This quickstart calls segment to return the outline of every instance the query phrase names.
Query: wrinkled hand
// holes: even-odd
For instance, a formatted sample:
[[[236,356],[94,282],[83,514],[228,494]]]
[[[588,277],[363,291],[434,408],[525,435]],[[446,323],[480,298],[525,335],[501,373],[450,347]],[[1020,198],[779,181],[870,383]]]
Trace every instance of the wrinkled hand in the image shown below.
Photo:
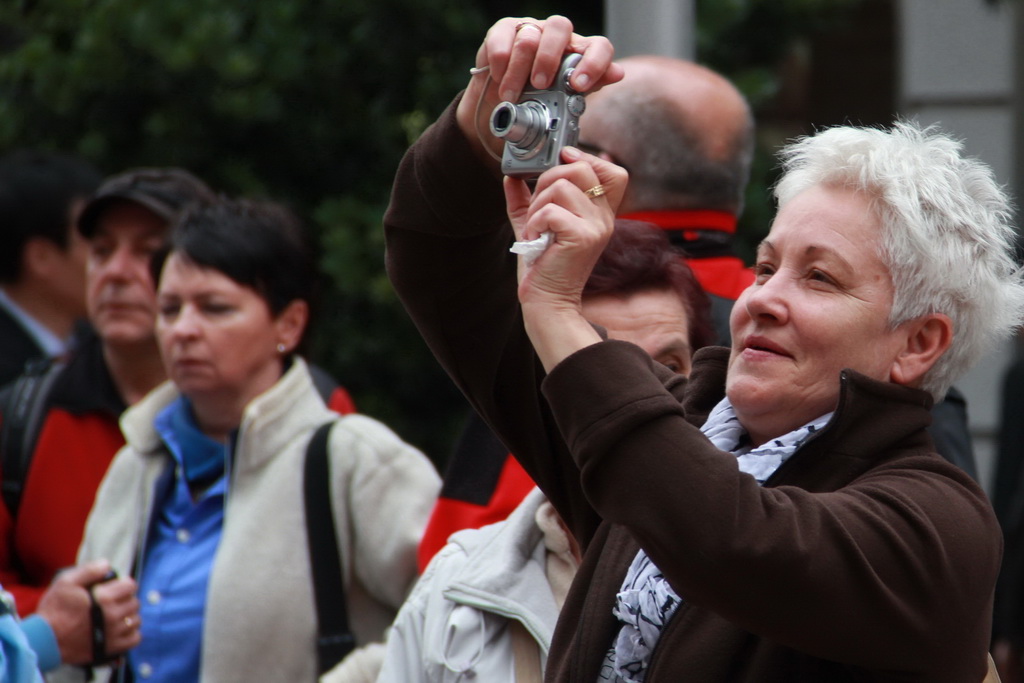
[[[585,37],[574,33],[571,21],[563,16],[554,15],[545,20],[526,18],[503,18],[491,27],[477,53],[475,74],[471,78],[466,92],[458,107],[457,117],[461,130],[484,157],[500,156],[504,141],[489,134],[487,119],[496,105],[503,101],[516,101],[528,83],[538,89],[549,87],[557,74],[563,57],[567,52],[575,52],[583,55],[570,80],[572,87],[582,93],[592,92],[623,79],[622,67],[612,63],[614,49],[609,40],[602,36]]]
[[[552,243],[536,263],[529,268],[520,267],[520,300],[523,305],[537,304],[578,306],[583,288],[614,229],[615,210],[620,202],[626,186],[627,173],[620,167],[574,148],[565,148],[562,154],[563,163],[552,168],[540,176],[532,193],[525,181],[505,178],[505,191],[508,214],[518,241],[532,240],[544,233],[552,233]],[[605,194],[595,197],[589,196],[584,192],[600,185]]]
[[[553,167],[540,176],[533,191],[521,180],[506,177],[504,184],[508,214],[518,241],[532,240],[544,233],[551,233],[551,242],[542,255],[529,267],[519,260],[519,297],[528,334],[545,368],[549,370],[568,355],[601,339],[582,315],[582,292],[594,266],[608,242],[614,229],[615,211],[620,203],[627,184],[627,172],[620,167],[574,148],[565,148],[562,152],[563,164]],[[605,193],[592,197],[586,192],[599,186]]]
[[[39,602],[37,614],[46,620],[55,634],[63,662],[70,664],[87,664],[93,660],[89,590],[103,610],[106,636],[107,654],[113,655],[122,653],[138,645],[141,640],[140,630],[139,603],[136,597],[137,584],[132,578],[119,578],[97,584],[110,570],[109,562],[99,561],[68,569],[58,574]]]

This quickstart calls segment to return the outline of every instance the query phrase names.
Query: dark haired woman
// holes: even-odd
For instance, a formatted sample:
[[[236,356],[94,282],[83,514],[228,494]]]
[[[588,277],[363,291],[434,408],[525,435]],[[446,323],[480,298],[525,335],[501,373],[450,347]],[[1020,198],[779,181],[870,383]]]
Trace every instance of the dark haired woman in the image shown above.
[[[351,627],[358,646],[379,641],[415,578],[415,548],[440,481],[428,459],[381,424],[363,415],[338,416],[325,407],[298,350],[307,326],[315,267],[298,221],[275,204],[227,200],[189,213],[177,228],[159,276],[157,334],[170,381],[156,389],[121,420],[127,444],[117,456],[98,494],[80,554],[82,558],[105,557],[121,574],[133,573],[140,586],[142,644],[127,655],[126,666],[137,681],[316,681],[316,619],[303,505],[302,462],[312,434],[322,423],[333,422],[329,441],[330,487]]]

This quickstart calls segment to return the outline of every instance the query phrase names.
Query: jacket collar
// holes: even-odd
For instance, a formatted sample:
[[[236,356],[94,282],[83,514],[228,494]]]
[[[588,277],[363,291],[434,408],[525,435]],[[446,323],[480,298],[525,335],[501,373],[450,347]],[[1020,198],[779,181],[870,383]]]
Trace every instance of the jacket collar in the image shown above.
[[[95,332],[89,327],[81,332],[68,364],[56,379],[50,396],[50,404],[73,414],[81,414],[91,412],[103,412],[115,419],[125,411],[126,405],[115,385],[103,355],[103,346]]]
[[[546,499],[539,489],[534,488],[504,522],[479,529],[463,530],[453,535],[450,542],[461,546],[466,555],[466,561],[453,575],[442,593],[448,600],[487,611],[519,617],[541,642],[550,642],[552,625],[556,622],[558,610],[545,573],[546,549],[541,537],[542,533],[535,520],[537,509]]]
[[[663,229],[684,231],[691,230],[707,230],[724,232],[730,234],[735,234],[738,220],[735,214],[729,212],[714,210],[691,209],[683,210],[640,211],[621,215],[620,218],[648,222],[654,224]],[[696,235],[687,239],[698,239]]]
[[[930,409],[933,403],[931,395],[923,390],[875,380],[847,368],[841,372],[839,397],[835,413],[829,423],[805,444],[768,481],[766,485],[780,485],[799,473],[802,482],[813,470],[821,486],[827,489],[831,482],[848,481],[850,476],[876,463],[879,452],[893,453],[893,443],[900,449],[916,450],[923,454],[934,452],[934,445],[924,429],[931,423]],[[678,394],[684,399],[684,411],[688,420],[699,426],[723,396],[730,350],[723,347],[706,347],[695,354],[693,367],[686,392]],[[826,453],[833,455],[836,459],[816,457]],[[847,466],[837,465],[837,459],[847,462]]]
[[[295,439],[308,434],[317,426],[336,416],[327,409],[312,383],[305,360],[295,356],[290,367],[273,387],[253,400],[245,409],[238,433],[236,450],[246,456],[235,461],[234,469],[237,473],[250,468],[259,468],[284,449]],[[128,444],[140,453],[149,454],[165,453],[162,442],[154,424],[155,417],[180,395],[172,382],[167,380],[122,415],[121,426]]]

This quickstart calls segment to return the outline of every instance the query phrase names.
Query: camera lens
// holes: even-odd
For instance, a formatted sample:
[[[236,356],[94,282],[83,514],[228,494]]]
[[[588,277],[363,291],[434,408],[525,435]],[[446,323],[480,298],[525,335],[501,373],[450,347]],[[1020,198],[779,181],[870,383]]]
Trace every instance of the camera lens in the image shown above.
[[[490,120],[490,130],[497,137],[505,138],[507,143],[522,149],[532,149],[542,138],[548,128],[548,118],[546,110],[541,104],[535,101],[529,101],[519,104],[504,102],[498,104],[493,111]]]
[[[494,112],[492,123],[492,127],[499,136],[507,131],[513,119],[513,114],[508,107],[498,106]]]

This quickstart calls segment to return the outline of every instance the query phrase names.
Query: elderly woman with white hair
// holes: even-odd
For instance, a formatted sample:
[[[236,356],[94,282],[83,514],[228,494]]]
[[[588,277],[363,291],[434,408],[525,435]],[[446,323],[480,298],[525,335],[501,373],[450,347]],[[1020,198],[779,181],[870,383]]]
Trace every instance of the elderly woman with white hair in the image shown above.
[[[905,122],[886,130],[835,128],[798,141],[784,151],[778,215],[757,253],[756,281],[738,300],[731,318],[733,348],[698,351],[689,380],[674,375],[632,344],[604,338],[581,313],[580,290],[609,236],[627,174],[611,164],[571,149],[531,187],[517,178],[499,182],[493,154],[499,145],[478,132],[477,115],[525,86],[546,87],[565,51],[583,53],[570,82],[582,92],[620,79],[606,38],[577,36],[566,18],[499,20],[486,36],[467,90],[410,150],[399,169],[386,219],[389,273],[410,313],[439,360],[548,496],[582,547],[583,560],[558,622],[547,664],[548,682],[981,681],[986,674],[993,590],[1000,560],[1001,536],[987,497],[969,477],[937,455],[926,432],[931,404],[996,340],[1010,334],[1024,314],[1024,285],[1012,259],[1008,203],[987,166],[962,156],[958,142]],[[511,240],[531,241],[548,232],[551,244],[530,266],[507,254]]]

